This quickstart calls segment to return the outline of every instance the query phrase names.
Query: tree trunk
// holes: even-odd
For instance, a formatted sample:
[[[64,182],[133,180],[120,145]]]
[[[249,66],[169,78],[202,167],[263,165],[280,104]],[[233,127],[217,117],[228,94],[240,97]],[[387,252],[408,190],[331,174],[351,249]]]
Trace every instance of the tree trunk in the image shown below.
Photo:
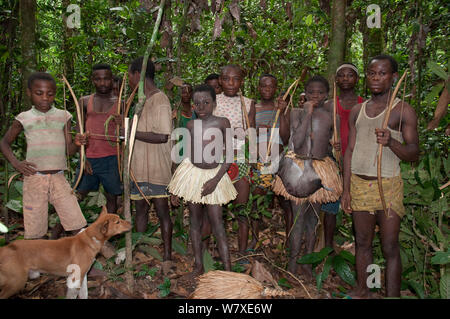
[[[363,56],[364,74],[366,73],[369,60],[373,57],[380,54],[384,52],[385,44],[383,34],[383,21],[381,21],[381,28],[369,28],[367,25],[367,15],[364,7],[361,17],[360,24],[361,31],[363,35]],[[368,94],[367,89],[367,84],[365,80],[363,93],[366,95]],[[375,3],[378,1],[374,1]]]
[[[63,8],[63,27],[65,31],[63,35],[63,44],[62,51],[64,56],[63,61],[64,64],[62,69],[65,76],[69,82],[69,83],[73,83],[74,77],[74,56],[72,48],[71,50],[70,39],[73,35],[73,29],[67,27],[67,15],[65,14],[67,7],[71,4],[71,0],[63,0],[62,4]]]
[[[449,87],[446,85],[444,85],[444,88],[439,99],[435,110],[433,119],[428,123],[427,128],[429,130],[434,129],[438,127],[441,120],[447,113],[448,111],[448,107],[450,100]],[[447,81],[450,81],[450,77],[449,80]]]
[[[330,84],[334,83],[335,76],[335,72],[338,66],[344,61],[346,42],[346,34],[345,15],[346,5],[345,1],[334,0],[332,4],[331,13],[331,39],[330,48],[328,54],[328,64],[327,77]]]
[[[22,57],[22,63],[21,67],[22,71],[22,75],[23,93],[26,92],[27,84],[27,80],[31,73],[36,70],[37,63],[36,40],[36,1],[30,0],[20,0],[19,4],[20,16],[21,43]],[[23,104],[28,108],[31,104],[29,98],[24,94]]]
[[[0,34],[0,44],[7,48],[7,57],[4,63],[1,64],[0,74],[11,74],[14,62],[14,52],[18,21],[19,9],[19,2],[16,0],[10,1],[11,14],[1,23],[1,27],[4,33]],[[11,97],[11,78],[7,76],[2,76],[0,82],[0,134],[2,137],[9,125],[8,121],[10,117],[6,115],[15,113],[13,109],[14,107],[14,101]]]

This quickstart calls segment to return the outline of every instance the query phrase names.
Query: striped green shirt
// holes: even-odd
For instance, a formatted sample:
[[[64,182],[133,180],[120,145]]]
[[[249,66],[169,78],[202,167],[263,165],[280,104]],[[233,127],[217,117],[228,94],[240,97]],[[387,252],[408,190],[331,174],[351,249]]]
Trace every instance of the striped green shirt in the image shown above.
[[[20,113],[16,118],[23,126],[27,143],[27,151],[26,160],[35,164],[38,171],[49,170],[63,170],[67,169],[66,156],[66,146],[64,132],[64,126],[72,117],[68,111],[61,110],[52,106],[50,110],[45,113],[40,112],[33,105],[30,110]]]

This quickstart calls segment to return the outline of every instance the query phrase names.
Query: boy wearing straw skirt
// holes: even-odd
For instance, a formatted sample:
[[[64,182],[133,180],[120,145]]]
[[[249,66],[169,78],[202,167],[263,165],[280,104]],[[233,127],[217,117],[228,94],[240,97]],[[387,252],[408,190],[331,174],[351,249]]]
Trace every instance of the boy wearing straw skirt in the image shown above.
[[[187,123],[187,128],[190,134],[190,139],[186,148],[187,156],[177,168],[168,186],[170,192],[186,201],[190,212],[190,233],[195,259],[193,273],[194,277],[203,273],[201,234],[203,219],[203,212],[206,211],[213,232],[217,240],[219,253],[226,271],[231,271],[231,264],[226,233],[223,223],[222,212],[222,205],[226,204],[236,198],[237,193],[227,173],[230,164],[222,160],[224,155],[223,151],[226,144],[227,128],[230,129],[230,122],[226,118],[214,116],[213,111],[216,106],[216,97],[214,87],[204,84],[196,87],[193,92],[194,109],[198,118]]]
[[[290,114],[290,130],[289,151],[285,156],[289,157],[300,167],[304,167],[305,160],[312,159],[312,166],[319,177],[323,186],[309,196],[301,198],[291,195],[286,189],[281,178],[277,174],[273,187],[273,192],[291,200],[292,210],[294,214],[294,224],[289,236],[290,255],[288,269],[294,275],[297,271],[297,261],[300,256],[303,242],[305,243],[305,255],[313,251],[316,238],[316,227],[321,204],[338,200],[342,192],[342,183],[336,163],[328,156],[329,144],[333,131],[333,121],[332,114],[323,106],[328,95],[329,87],[327,80],[320,76],[314,76],[305,84],[306,100],[301,110],[292,110]],[[312,270],[311,265],[302,265],[302,275],[308,280],[312,280]],[[287,104],[283,99],[278,98],[279,107],[283,112]],[[286,125],[281,121],[281,126]],[[297,187],[302,187],[299,182]]]
[[[276,115],[278,109],[276,104],[275,97],[277,90],[277,80],[272,74],[261,74],[259,81],[258,90],[261,98],[260,102],[255,105],[255,121],[258,137],[257,136],[258,148],[258,161],[253,169],[253,175],[256,184],[252,193],[253,195],[266,196],[267,192],[271,190],[275,172],[265,173],[263,168],[268,168],[265,163],[269,165],[279,160],[278,156],[283,152],[283,141],[279,133],[280,121],[287,120],[288,114],[283,112],[278,119]],[[284,216],[286,229],[286,239],[288,233],[292,226],[292,213],[290,201],[281,196],[277,196],[280,204],[284,212]],[[253,238],[248,248],[254,248],[258,241],[259,227],[260,220],[252,220],[252,228]],[[267,156],[269,142],[271,143],[270,150],[270,156]]]
[[[400,161],[417,161],[419,154],[417,123],[417,116],[413,108],[408,104],[395,97],[391,89],[395,79],[398,75],[398,64],[391,56],[380,55],[370,59],[367,70],[367,85],[371,93],[371,98],[367,101],[352,108],[349,119],[349,135],[348,146],[344,159],[344,189],[342,197],[342,207],[345,212],[352,214],[355,235],[356,249],[355,253],[356,261],[357,286],[351,294],[352,298],[369,298],[370,294],[367,284],[367,267],[373,263],[372,248],[375,226],[379,224],[381,240],[382,251],[386,261],[386,271],[385,276],[387,297],[399,297],[400,293],[402,268],[401,263],[399,241],[399,235],[401,219],[405,212],[403,204],[403,181],[400,174]],[[382,198],[378,185],[378,177],[381,180],[384,195]],[[382,203],[384,198],[387,208],[385,213]],[[382,154],[380,171],[378,160]],[[378,153],[381,148],[383,153]]]

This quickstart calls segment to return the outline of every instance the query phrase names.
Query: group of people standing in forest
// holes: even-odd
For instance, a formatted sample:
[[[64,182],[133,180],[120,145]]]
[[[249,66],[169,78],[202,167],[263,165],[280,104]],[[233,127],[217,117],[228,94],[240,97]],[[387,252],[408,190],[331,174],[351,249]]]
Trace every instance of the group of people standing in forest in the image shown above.
[[[291,109],[289,92],[280,95],[277,78],[270,74],[262,74],[259,79],[258,91],[261,99],[257,102],[242,95],[241,90],[245,79],[244,72],[238,65],[230,64],[205,79],[204,83],[193,87],[186,83],[181,86],[180,109],[172,109],[169,98],[155,85],[155,65],[149,60],[145,71],[144,92],[146,100],[140,114],[130,167],[131,183],[131,197],[135,205],[134,223],[136,232],[146,232],[151,202],[159,219],[164,249],[163,261],[171,263],[172,225],[169,206],[185,201],[190,213],[190,235],[194,256],[194,277],[203,272],[202,255],[211,233],[215,236],[220,257],[226,270],[231,272],[231,262],[222,206],[232,201],[233,213],[238,223],[238,252],[244,255],[256,245],[258,238],[258,220],[253,220],[243,213],[251,194],[265,197],[270,191],[275,194],[283,211],[289,255],[288,271],[307,280],[312,280],[311,264],[298,267],[297,259],[314,250],[319,213],[324,210],[325,245],[335,249],[333,240],[339,207],[352,214],[355,235],[357,286],[351,296],[366,298],[371,296],[366,283],[367,268],[372,262],[372,243],[376,224],[379,225],[383,253],[386,260],[386,296],[400,296],[401,264],[398,238],[401,218],[404,214],[402,181],[399,161],[416,161],[419,155],[416,113],[411,106],[397,98],[392,105],[387,127],[382,126],[392,95],[392,87],[398,76],[397,62],[389,55],[380,55],[369,59],[366,76],[370,96],[366,99],[355,94],[360,72],[354,64],[345,63],[336,68],[335,83],[339,92],[335,100],[328,99],[330,88],[328,81],[320,75],[313,76],[304,84],[304,92],[297,106]],[[28,80],[27,93],[33,104],[31,109],[18,115],[0,143],[0,150],[16,170],[24,175],[23,204],[25,239],[46,237],[48,226],[47,210],[49,201],[55,208],[64,230],[75,233],[86,226],[86,221],[64,173],[68,169],[66,157],[77,152],[81,145],[86,145],[86,165],[77,191],[81,198],[103,185],[109,213],[117,213],[117,201],[122,192],[116,145],[109,143],[118,126],[120,136],[124,136],[123,115],[119,115],[118,85],[114,90],[114,77],[109,65],[99,64],[93,67],[92,78],[96,93],[80,98],[86,133],[71,136],[71,114],[55,107],[56,82],[50,74],[36,72]],[[128,82],[131,89],[139,85],[143,60],[142,56],[131,62],[128,69]],[[27,160],[20,161],[13,153],[11,145],[23,130],[27,141]],[[384,151],[381,166],[382,183],[387,210],[383,209],[377,178],[377,155],[380,144]],[[105,136],[105,123],[111,117],[114,123]],[[173,137],[174,128],[184,128],[184,134]],[[257,145],[256,155],[252,153],[251,145]],[[333,138],[333,131],[339,132],[339,139]],[[249,244],[249,232],[253,235]]]

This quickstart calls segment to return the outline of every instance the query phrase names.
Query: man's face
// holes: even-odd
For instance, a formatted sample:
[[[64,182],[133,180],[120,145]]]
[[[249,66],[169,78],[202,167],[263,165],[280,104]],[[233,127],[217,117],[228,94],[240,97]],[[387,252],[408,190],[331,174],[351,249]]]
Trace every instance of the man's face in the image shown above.
[[[258,90],[259,90],[260,95],[263,100],[271,100],[274,98],[277,88],[277,82],[274,78],[270,77],[263,77],[259,82]]]
[[[223,93],[227,96],[232,97],[236,96],[243,82],[243,80],[241,72],[239,69],[232,67],[228,67],[224,69],[219,78],[219,83],[223,89]]]
[[[216,95],[220,94],[222,93],[222,89],[219,83],[219,80],[217,79],[213,79],[211,80],[205,81],[207,82],[205,83],[214,88]]]
[[[356,84],[358,81],[358,77],[354,70],[345,67],[341,69],[337,72],[336,79],[337,86],[341,89],[345,90],[349,90],[355,88]]]
[[[138,85],[140,78],[140,73],[136,71],[134,72],[133,72],[130,70],[128,70],[128,81],[129,85],[132,90]]]
[[[32,82],[31,89],[27,89],[27,94],[30,98],[32,103],[39,111],[44,112],[48,111],[53,103],[55,98],[56,89],[55,85],[50,81],[37,79]]]
[[[389,60],[374,60],[368,65],[367,76],[367,83],[368,87],[372,94],[381,94],[389,91],[392,86],[395,77],[399,76],[397,73],[393,73],[391,67]]]
[[[97,70],[93,72],[92,79],[93,83],[96,89],[96,92],[104,94],[111,92],[113,85],[112,74],[110,70],[102,69],[104,70]]]

